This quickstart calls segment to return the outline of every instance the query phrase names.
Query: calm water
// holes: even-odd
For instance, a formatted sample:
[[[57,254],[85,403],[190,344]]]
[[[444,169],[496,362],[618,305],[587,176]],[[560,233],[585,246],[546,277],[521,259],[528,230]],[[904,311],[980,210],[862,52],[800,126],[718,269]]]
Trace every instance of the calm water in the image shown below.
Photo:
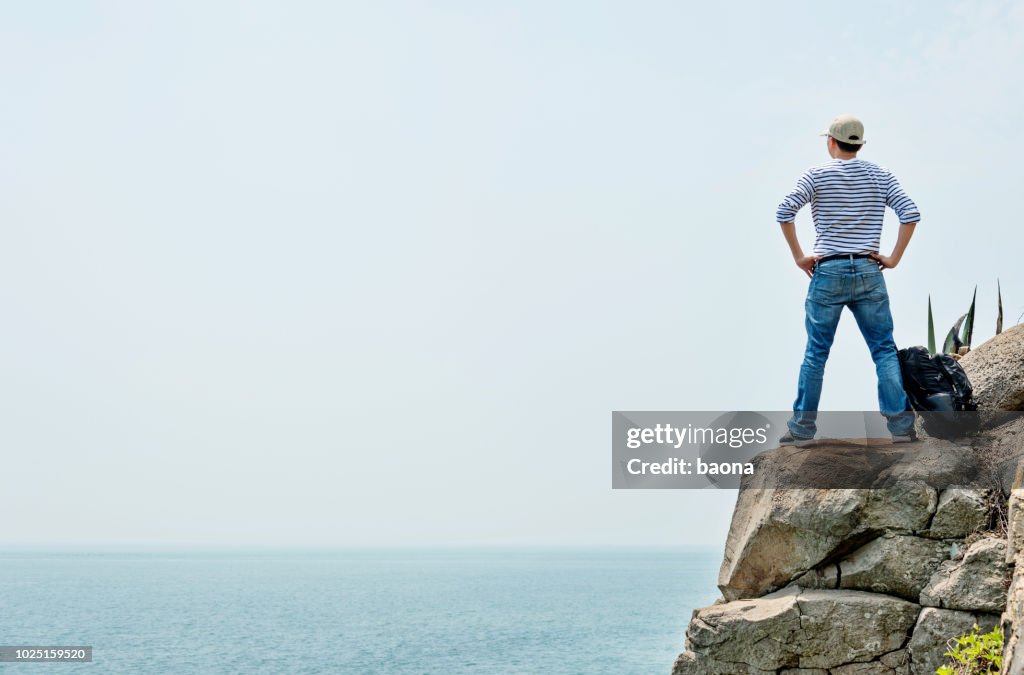
[[[720,550],[621,550],[463,549],[307,552],[53,552],[0,549],[0,645],[93,645],[93,664],[0,664],[0,671],[23,673],[357,673],[362,674],[565,673],[667,674],[676,655],[682,650],[684,629],[693,608],[710,604],[717,596],[715,582]]]

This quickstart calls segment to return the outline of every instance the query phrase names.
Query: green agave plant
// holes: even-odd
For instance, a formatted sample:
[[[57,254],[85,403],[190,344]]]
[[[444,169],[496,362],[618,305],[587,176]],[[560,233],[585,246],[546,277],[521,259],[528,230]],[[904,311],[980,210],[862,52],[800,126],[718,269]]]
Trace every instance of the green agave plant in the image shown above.
[[[975,320],[977,288],[976,286],[968,312],[959,317],[947,334],[942,346],[942,353],[956,353],[964,346],[970,348],[972,344]],[[928,350],[930,355],[936,355],[936,347],[933,314],[931,299],[929,294],[928,301]],[[1001,294],[1001,284],[997,278],[997,302],[998,310],[995,335],[1001,334],[1003,327],[1003,306]]]

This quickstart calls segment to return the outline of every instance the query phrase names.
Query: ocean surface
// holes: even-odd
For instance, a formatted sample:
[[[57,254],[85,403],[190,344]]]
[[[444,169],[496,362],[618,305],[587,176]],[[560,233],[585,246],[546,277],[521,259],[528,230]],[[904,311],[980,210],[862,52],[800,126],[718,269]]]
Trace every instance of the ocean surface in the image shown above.
[[[682,647],[691,609],[709,604],[719,595],[714,583],[722,552],[716,549],[469,549],[312,551],[168,550],[137,552],[86,550],[0,549],[0,645],[92,645],[92,664],[0,664],[3,673],[276,673],[431,674],[508,673],[649,675],[668,672]]]

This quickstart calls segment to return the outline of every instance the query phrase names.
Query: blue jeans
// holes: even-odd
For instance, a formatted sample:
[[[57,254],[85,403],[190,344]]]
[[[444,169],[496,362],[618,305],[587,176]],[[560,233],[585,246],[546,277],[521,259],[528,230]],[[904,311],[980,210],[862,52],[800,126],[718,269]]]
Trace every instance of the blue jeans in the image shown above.
[[[845,258],[828,260],[818,264],[811,279],[805,304],[807,344],[799,376],[798,394],[793,406],[794,414],[788,424],[793,437],[810,438],[816,434],[816,414],[819,403],[825,366],[843,308],[849,307],[868,346],[876,368],[880,412],[887,418],[888,431],[895,436],[909,434],[915,419],[904,390],[896,346],[892,336],[893,324],[886,285],[881,271],[874,260]]]

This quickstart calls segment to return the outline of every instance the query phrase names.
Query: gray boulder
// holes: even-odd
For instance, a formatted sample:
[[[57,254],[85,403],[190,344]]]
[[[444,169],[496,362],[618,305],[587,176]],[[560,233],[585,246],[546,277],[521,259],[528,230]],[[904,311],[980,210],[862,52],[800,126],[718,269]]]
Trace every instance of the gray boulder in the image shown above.
[[[983,529],[988,525],[989,515],[989,502],[991,491],[978,489],[950,488],[941,492],[935,514],[927,534],[932,537],[943,538],[963,538],[975,531]]]
[[[1010,493],[1024,487],[1024,413],[1013,413],[1014,419],[999,426],[985,434],[991,443],[985,450],[985,464],[989,467],[988,471],[998,480],[1004,493]]]
[[[971,382],[975,399],[979,402],[979,408],[992,411],[1011,411],[1024,410],[1024,323],[1013,327],[987,341],[961,358],[959,362],[967,374]]]
[[[1015,558],[1019,553],[1024,552],[1024,489],[1012,489],[1008,501],[1007,527],[1008,531],[1007,538],[1007,548],[1006,563],[1013,563]]]
[[[911,628],[915,622],[920,609],[917,604],[882,594],[842,590],[812,590],[800,594],[798,601],[801,613],[801,629],[804,634],[795,639],[801,650],[800,667],[830,668],[854,662],[874,660],[902,647]]]
[[[937,491],[922,482],[908,482],[897,487],[873,490],[837,489],[802,489],[796,490],[740,489],[731,523],[719,576],[719,587],[726,600],[758,597],[782,587],[808,571],[838,559],[880,535],[883,531],[910,532],[926,528],[937,504]]]
[[[1006,562],[1014,565],[1015,569],[1008,593],[1006,608],[1002,616],[1005,638],[1003,655],[1004,661],[1004,672],[1014,675],[1024,674],[1024,649],[1020,648],[1020,638],[1024,628],[1024,489],[1014,489],[1010,492],[1008,518],[1008,536]],[[1021,485],[1024,471],[1020,471],[1013,483],[1017,486]]]
[[[978,624],[981,632],[988,632],[1001,621],[999,615],[925,607],[920,613],[908,645],[911,661],[910,667],[912,675],[934,675],[938,667],[944,663],[946,658],[942,655],[949,649],[946,641],[971,631],[973,625]]]
[[[949,545],[942,541],[907,535],[886,535],[872,541],[839,562],[840,587],[889,594],[917,601],[923,589],[941,563],[949,558]]]
[[[800,631],[800,611],[797,602],[798,590],[791,591],[787,589],[755,600],[744,600],[722,603],[695,611],[686,633],[686,645],[688,650],[711,662],[737,663],[765,670],[773,671],[785,667],[799,666],[799,655],[793,652],[788,637]]]
[[[923,437],[920,443],[908,444],[894,444],[887,438],[863,438],[821,439],[809,449],[785,446],[764,451],[753,457],[754,474],[742,477],[740,489],[859,489],[893,487],[903,482],[920,480],[936,488],[959,487],[990,487],[977,484],[979,468],[974,450],[971,446],[936,438]]]
[[[998,537],[985,537],[973,543],[966,549],[962,558],[942,563],[922,590],[920,596],[920,605],[949,609],[990,612],[1002,612],[1006,606],[1008,589],[1010,584],[1010,568],[1006,561],[1006,540]]]
[[[751,600],[738,600],[697,610],[687,630],[687,648],[694,656],[684,658],[681,673],[714,672],[698,670],[706,658],[710,664],[740,664],[764,671],[774,671],[785,668],[829,669],[851,663],[873,661],[902,647],[920,609],[916,604],[887,595],[849,590],[805,590],[790,588]]]
[[[948,440],[926,437],[922,442],[913,444],[910,448],[896,456],[899,459],[880,471],[875,480],[875,487],[893,486],[908,481],[922,481],[936,488],[966,487],[978,484],[979,470],[976,453],[972,447]]]
[[[1024,651],[1019,647],[1022,629],[1024,625],[1024,569],[1014,574],[1008,593],[1007,605],[1002,617],[1004,632],[1004,648],[1003,653],[1005,672],[1017,675],[1024,672]],[[1021,563],[1018,563],[1016,568],[1020,569]]]
[[[999,482],[999,485],[1004,493],[1009,493],[1022,486],[1021,471],[1024,466],[1024,432],[1015,440],[1020,443],[1020,447],[1013,450],[1013,454],[1001,460],[994,456],[990,462],[995,465],[993,470]],[[1024,418],[1005,426],[1017,426],[1018,422],[1024,423]],[[1024,424],[1020,424],[1021,429],[1024,430]]]

